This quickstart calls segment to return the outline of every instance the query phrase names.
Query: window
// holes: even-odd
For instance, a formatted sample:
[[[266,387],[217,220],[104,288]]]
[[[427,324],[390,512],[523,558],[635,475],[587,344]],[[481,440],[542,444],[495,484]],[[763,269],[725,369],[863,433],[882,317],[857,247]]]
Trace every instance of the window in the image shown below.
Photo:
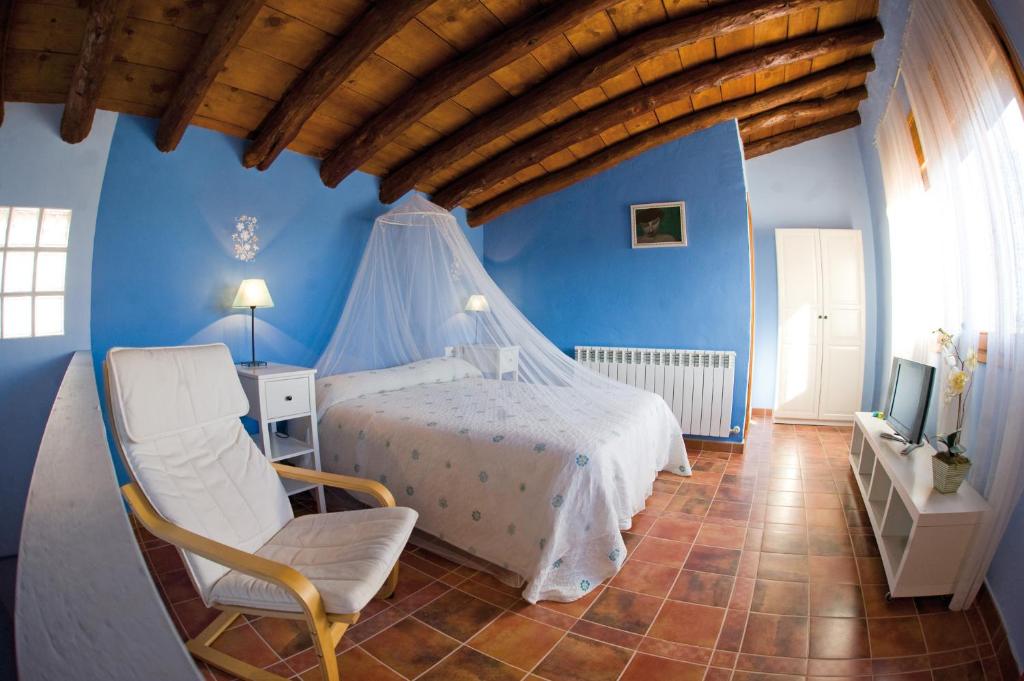
[[[6,339],[64,335],[64,300],[67,253],[72,210],[62,209],[0,206],[0,338]]]

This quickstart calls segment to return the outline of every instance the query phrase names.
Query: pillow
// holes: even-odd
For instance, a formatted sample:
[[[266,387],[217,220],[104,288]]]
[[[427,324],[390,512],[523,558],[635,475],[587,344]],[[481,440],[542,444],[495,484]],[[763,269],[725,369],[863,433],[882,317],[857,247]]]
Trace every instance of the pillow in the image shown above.
[[[396,390],[406,387],[428,383],[450,382],[467,378],[482,378],[482,372],[470,363],[458,358],[446,357],[439,357],[383,369],[333,375],[316,380],[317,411],[320,420],[330,407],[340,402],[378,393]]]

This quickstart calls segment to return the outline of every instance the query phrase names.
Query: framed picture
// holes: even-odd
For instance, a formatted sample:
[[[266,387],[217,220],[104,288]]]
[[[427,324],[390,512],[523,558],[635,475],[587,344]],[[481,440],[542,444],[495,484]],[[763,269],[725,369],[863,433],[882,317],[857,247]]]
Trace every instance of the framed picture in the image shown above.
[[[631,205],[632,248],[686,247],[687,244],[685,213],[685,202],[668,202]]]

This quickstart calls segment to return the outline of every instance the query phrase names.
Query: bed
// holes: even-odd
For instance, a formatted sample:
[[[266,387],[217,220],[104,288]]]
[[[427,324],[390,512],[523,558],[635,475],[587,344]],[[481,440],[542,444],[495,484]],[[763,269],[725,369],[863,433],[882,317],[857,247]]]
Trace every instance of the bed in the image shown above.
[[[522,595],[527,602],[576,600],[618,570],[627,555],[620,531],[630,527],[632,516],[643,509],[659,470],[690,474],[678,425],[662,397],[632,389],[598,409],[579,404],[558,418],[538,398],[538,386],[486,378],[474,366],[457,358],[438,358],[388,369],[331,376],[317,381],[322,463],[325,470],[379,480],[392,491],[399,505],[410,506],[420,513],[418,528],[478,558],[521,576],[526,583]],[[570,387],[544,387],[552,399],[567,402],[574,398]]]

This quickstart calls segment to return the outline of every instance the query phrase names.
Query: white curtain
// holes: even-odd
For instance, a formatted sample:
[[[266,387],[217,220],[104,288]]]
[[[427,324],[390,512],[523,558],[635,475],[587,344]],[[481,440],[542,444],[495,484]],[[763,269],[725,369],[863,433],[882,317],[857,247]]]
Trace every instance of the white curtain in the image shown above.
[[[993,507],[979,531],[972,564],[955,596],[954,606],[970,603],[980,586],[1024,487],[1024,279],[1024,121],[1014,73],[990,28],[969,0],[917,0],[912,8],[901,67],[907,102],[915,117],[927,166],[927,187],[921,178],[899,96],[894,96],[879,135],[892,239],[894,352],[905,352],[913,335],[922,336],[940,324],[960,337],[964,348],[977,342],[979,331],[988,331],[988,363],[979,373],[970,408],[975,420],[966,434],[968,451],[974,465],[970,480]],[[897,318],[897,310],[914,320],[914,329]],[[920,357],[919,339],[910,354]],[[908,282],[911,271],[918,282]]]

